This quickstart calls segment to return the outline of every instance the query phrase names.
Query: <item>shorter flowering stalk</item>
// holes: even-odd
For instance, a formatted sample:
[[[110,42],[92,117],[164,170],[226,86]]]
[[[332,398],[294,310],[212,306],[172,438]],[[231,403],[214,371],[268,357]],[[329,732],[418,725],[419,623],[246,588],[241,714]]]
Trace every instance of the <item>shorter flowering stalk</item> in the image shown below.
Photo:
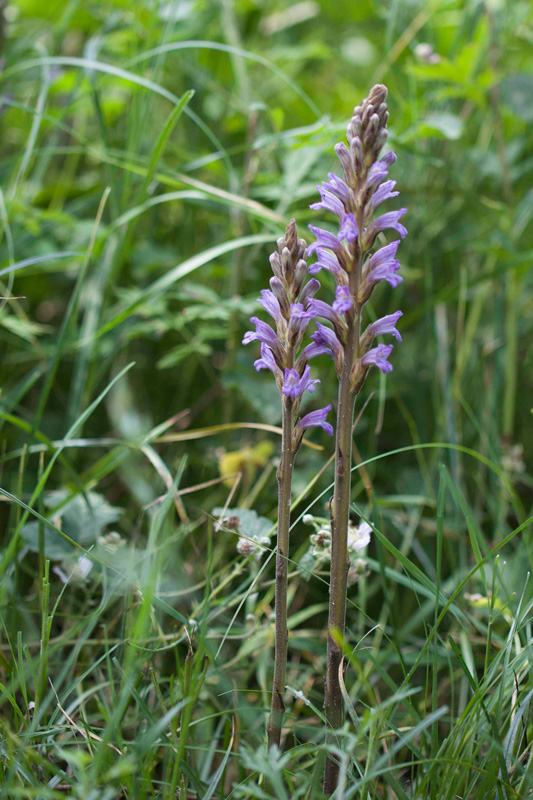
[[[314,342],[302,349],[303,336],[309,321],[315,314],[308,311],[309,302],[320,286],[317,279],[307,280],[306,241],[297,237],[296,223],[293,219],[287,227],[285,237],[278,240],[278,251],[271,254],[270,261],[274,274],[270,281],[270,290],[263,290],[259,302],[275,321],[276,331],[268,324],[255,317],[250,318],[257,330],[246,333],[243,344],[256,340],[261,342],[261,358],[255,361],[255,370],[270,369],[274,375],[282,399],[282,437],[281,456],[278,471],[278,508],[275,597],[275,654],[271,712],[267,727],[269,747],[280,745],[283,718],[288,636],[287,623],[287,589],[292,476],[295,457],[300,447],[305,429],[313,427],[321,427],[332,436],[334,428],[325,420],[332,405],[309,413],[299,420],[299,412],[302,396],[306,390],[313,393],[319,380],[311,378],[308,358],[324,353],[332,354],[327,345]]]
[[[376,335],[392,335],[401,342],[396,325],[403,312],[398,311],[372,323],[361,333],[362,310],[378,282],[384,280],[394,287],[403,279],[397,274],[401,266],[395,257],[399,242],[395,241],[370,254],[380,232],[392,228],[403,238],[407,232],[400,219],[407,209],[387,212],[375,218],[376,207],[396,195],[395,181],[387,179],[388,170],[397,157],[390,152],[379,158],[380,152],[387,139],[387,88],[377,84],[360,106],[356,107],[347,129],[347,142],[336,145],[335,150],[343,168],[343,179],[331,173],[319,189],[321,200],[310,208],[328,210],[337,216],[340,225],[337,234],[310,225],[318,240],[309,247],[309,253],[316,252],[317,260],[308,270],[313,275],[324,269],[333,274],[337,285],[334,301],[331,305],[311,297],[307,310],[326,321],[331,327],[319,323],[312,338],[316,346],[328,346],[335,361],[339,382],[336,441],[335,485],[331,508],[331,568],[327,647],[327,669],[324,706],[330,742],[333,730],[342,727],[344,715],[339,672],[342,660],[342,652],[338,642],[345,628],[347,579],[350,565],[348,546],[353,417],[355,400],[371,367],[376,366],[386,374],[393,369],[388,359],[394,346],[382,344],[372,346]],[[337,786],[339,765],[329,756],[325,769],[324,792],[330,796]]]

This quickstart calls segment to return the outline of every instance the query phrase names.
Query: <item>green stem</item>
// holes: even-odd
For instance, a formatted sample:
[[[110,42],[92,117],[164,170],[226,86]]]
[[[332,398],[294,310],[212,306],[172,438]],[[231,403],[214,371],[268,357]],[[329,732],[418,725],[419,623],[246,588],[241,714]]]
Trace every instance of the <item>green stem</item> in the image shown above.
[[[282,447],[280,464],[278,470],[278,514],[275,597],[275,653],[271,711],[267,728],[269,749],[275,745],[279,748],[280,744],[283,718],[285,709],[284,700],[286,673],[288,632],[287,621],[287,593],[289,540],[292,474],[295,454],[292,447],[293,425],[293,399],[288,397],[283,399]]]

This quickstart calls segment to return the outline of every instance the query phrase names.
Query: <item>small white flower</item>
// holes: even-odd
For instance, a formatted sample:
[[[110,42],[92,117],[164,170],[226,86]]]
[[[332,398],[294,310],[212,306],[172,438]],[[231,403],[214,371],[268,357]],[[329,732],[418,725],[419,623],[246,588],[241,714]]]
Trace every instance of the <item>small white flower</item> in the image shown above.
[[[348,551],[351,553],[356,553],[366,548],[370,542],[370,538],[372,531],[371,525],[363,521],[359,526],[350,526],[348,532]]]

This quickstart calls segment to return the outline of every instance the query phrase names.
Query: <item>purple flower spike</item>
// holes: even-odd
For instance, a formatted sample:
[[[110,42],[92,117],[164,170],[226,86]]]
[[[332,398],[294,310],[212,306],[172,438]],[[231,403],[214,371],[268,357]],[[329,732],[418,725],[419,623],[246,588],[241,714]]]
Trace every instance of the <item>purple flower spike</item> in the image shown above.
[[[332,305],[333,310],[340,314],[346,314],[352,307],[352,300],[348,286],[338,286],[336,289],[336,299]]]
[[[370,227],[370,232],[372,235],[376,235],[380,232],[387,229],[395,229],[403,239],[407,234],[407,229],[399,221],[400,217],[408,210],[404,208],[397,211],[388,212],[382,215],[375,220]]]
[[[323,269],[327,270],[337,277],[340,275],[341,269],[337,257],[332,253],[322,248],[318,248],[317,253],[318,261],[310,265],[308,269],[309,274],[315,275]]]
[[[392,314],[379,319],[370,325],[369,324],[368,331],[373,337],[378,335],[391,334],[396,338],[398,342],[402,342],[402,338],[395,326],[400,318],[404,313],[400,310]]]
[[[372,205],[374,208],[385,201],[391,198],[399,195],[399,191],[392,191],[396,185],[396,181],[392,180],[388,180],[381,184],[381,185],[374,194],[372,198]]]
[[[285,377],[282,389],[283,394],[293,398],[300,397],[306,389],[312,394],[315,390],[314,384],[321,382],[317,379],[311,380],[310,375],[310,366],[307,365],[301,378],[297,370],[296,369],[285,369]]]
[[[263,342],[272,348],[279,347],[279,340],[272,328],[266,323],[255,317],[253,317],[249,320],[256,325],[256,331],[247,331],[241,343],[245,345],[255,340]]]
[[[393,370],[393,366],[387,360],[393,348],[393,345],[387,345],[379,344],[377,347],[370,350],[361,358],[361,363],[366,366],[376,365],[383,373],[388,373]]]
[[[313,427],[320,427],[330,435],[333,435],[333,428],[331,424],[326,421],[327,414],[332,408],[331,404],[330,404],[324,408],[311,412],[304,416],[299,422],[297,426],[301,431]]]
[[[357,222],[354,215],[350,213],[344,215],[338,236],[339,240],[346,239],[350,243],[354,242],[359,234]]]
[[[317,227],[310,225],[309,228],[314,233],[317,238],[317,241],[311,244],[308,248],[308,255],[310,255],[319,248],[325,248],[334,252],[342,252],[343,247],[339,240],[335,234]]]

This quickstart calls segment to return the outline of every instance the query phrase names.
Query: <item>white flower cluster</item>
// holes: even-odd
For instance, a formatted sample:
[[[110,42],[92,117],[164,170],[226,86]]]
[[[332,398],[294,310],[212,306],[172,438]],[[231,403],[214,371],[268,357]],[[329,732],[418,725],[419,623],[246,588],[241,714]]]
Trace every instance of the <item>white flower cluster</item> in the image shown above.
[[[358,526],[350,525],[348,531],[348,551],[350,559],[350,567],[348,577],[348,582],[353,585],[364,575],[368,574],[368,565],[365,559],[356,556],[367,547],[370,542],[372,528],[367,522],[361,522]],[[303,524],[312,525],[316,532],[310,535],[311,547],[309,552],[314,562],[313,567],[316,569],[331,559],[331,526],[328,520],[308,514],[303,517]]]

